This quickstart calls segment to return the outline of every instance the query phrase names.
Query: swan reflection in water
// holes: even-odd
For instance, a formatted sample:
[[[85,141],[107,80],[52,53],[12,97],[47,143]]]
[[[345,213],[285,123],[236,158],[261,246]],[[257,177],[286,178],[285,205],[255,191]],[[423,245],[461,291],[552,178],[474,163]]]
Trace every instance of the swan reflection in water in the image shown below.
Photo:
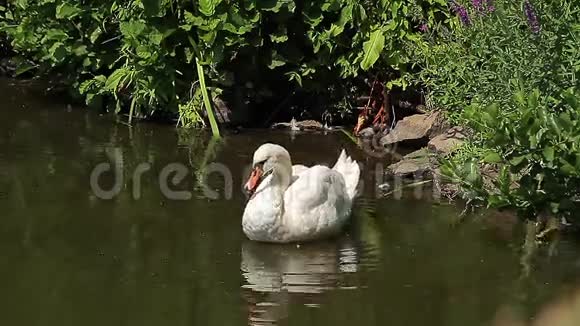
[[[271,245],[247,241],[242,245],[241,264],[241,270],[245,283],[242,287],[244,295],[249,307],[249,325],[273,325],[288,316],[288,307],[291,302],[316,307],[322,302],[324,291],[336,289],[352,289],[357,287],[353,284],[349,284],[348,276],[360,269],[358,251],[350,238],[344,238],[339,240],[319,243],[305,244],[299,246],[293,245]]]

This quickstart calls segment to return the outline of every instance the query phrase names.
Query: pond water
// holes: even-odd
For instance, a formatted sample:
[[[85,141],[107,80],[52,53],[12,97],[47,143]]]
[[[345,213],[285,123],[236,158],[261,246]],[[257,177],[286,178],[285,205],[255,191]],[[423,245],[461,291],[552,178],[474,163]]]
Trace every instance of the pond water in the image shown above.
[[[199,133],[176,131],[174,127],[141,122],[130,127],[114,120],[39,94],[32,88],[0,81],[0,216],[0,324],[7,325],[375,325],[437,326],[468,325],[580,325],[580,243],[569,237],[541,247],[531,257],[522,249],[523,227],[509,214],[497,212],[478,213],[457,224],[461,209],[450,204],[432,202],[428,187],[422,192],[405,192],[401,197],[382,197],[376,190],[377,179],[376,164],[339,133],[319,135],[263,131],[246,131],[226,136],[222,142],[212,142]],[[245,199],[241,186],[254,149],[266,140],[286,145],[296,163],[333,163],[342,146],[365,165],[363,193],[355,205],[353,222],[341,238],[299,246],[250,243],[239,228]],[[177,184],[168,183],[173,194],[179,190],[186,200],[168,199],[159,179],[167,165],[187,168],[187,176]],[[102,173],[97,187],[89,181],[97,165],[110,162],[120,170],[120,174]],[[225,167],[232,179],[213,173],[200,186],[201,172]],[[96,189],[111,189],[117,182],[120,186],[110,200]],[[133,177],[142,166],[149,168],[139,179]]]

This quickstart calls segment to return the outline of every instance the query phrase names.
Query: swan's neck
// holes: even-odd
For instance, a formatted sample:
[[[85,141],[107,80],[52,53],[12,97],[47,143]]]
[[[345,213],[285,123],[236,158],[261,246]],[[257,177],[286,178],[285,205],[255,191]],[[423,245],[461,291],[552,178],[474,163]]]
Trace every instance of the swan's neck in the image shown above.
[[[289,185],[290,176],[286,174],[284,170],[277,170],[272,173],[271,178],[263,188],[259,187],[254,197],[251,201],[260,203],[261,208],[270,210],[274,213],[275,211],[280,217],[284,207],[284,194]]]
[[[262,207],[272,206],[282,208],[284,203],[283,204],[284,193],[287,187],[282,186],[284,185],[273,183],[256,193],[252,201],[256,201],[262,203]]]
[[[259,186],[256,192],[247,205],[244,214],[242,223],[245,233],[252,239],[266,241],[277,237],[284,228],[284,223],[283,218],[285,209],[284,200],[284,194],[289,185],[290,174],[286,175],[284,172],[280,173],[280,169],[276,169],[265,183]]]

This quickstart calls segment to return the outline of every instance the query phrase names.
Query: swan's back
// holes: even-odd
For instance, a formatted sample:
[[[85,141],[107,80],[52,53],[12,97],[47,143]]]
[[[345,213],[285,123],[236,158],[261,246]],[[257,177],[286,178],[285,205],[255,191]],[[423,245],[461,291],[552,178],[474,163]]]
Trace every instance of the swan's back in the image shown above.
[[[344,178],[339,172],[324,166],[318,165],[300,172],[298,177],[290,186],[285,193],[284,198],[285,205],[284,222],[290,234],[288,235],[296,240],[308,240],[338,233],[349,218],[352,201],[345,185]]]

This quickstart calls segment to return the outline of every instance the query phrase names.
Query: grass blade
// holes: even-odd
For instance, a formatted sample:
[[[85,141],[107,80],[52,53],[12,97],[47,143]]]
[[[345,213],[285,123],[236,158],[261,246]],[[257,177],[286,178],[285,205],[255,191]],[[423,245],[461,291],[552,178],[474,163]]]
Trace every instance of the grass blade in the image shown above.
[[[196,59],[197,71],[203,98],[204,104],[210,124],[213,136],[220,138],[220,131],[211,106],[211,102],[208,94],[205,82],[204,74],[202,65],[199,63],[199,59],[197,57]]]
[[[130,105],[129,120],[128,122],[131,126],[134,113],[134,109],[136,104],[136,99],[135,94]]]

